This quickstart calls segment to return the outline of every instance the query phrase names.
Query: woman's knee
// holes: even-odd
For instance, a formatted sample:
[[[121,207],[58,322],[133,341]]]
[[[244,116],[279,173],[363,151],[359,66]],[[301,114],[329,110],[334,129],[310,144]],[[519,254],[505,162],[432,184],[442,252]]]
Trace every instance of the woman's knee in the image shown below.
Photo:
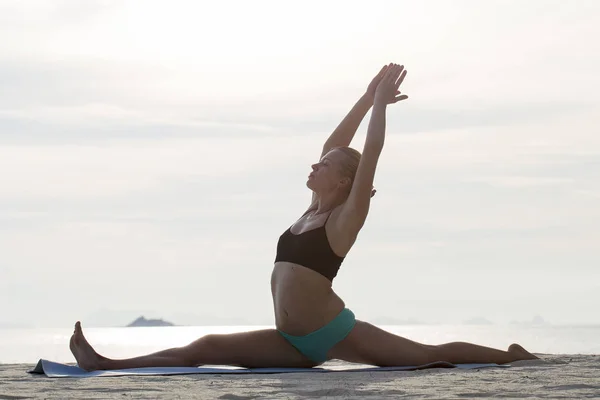
[[[225,339],[224,335],[214,334],[209,334],[201,337],[191,344],[195,351],[204,353],[208,353],[217,352],[226,347]]]
[[[434,357],[437,361],[445,361],[450,362],[449,360],[455,359],[456,357],[455,355],[463,352],[463,347],[466,342],[449,342],[443,344],[431,346]]]
[[[222,351],[223,345],[223,339],[217,334],[208,334],[198,339],[186,346],[181,348],[182,357],[187,365],[192,366],[196,366],[204,364],[208,364]]]

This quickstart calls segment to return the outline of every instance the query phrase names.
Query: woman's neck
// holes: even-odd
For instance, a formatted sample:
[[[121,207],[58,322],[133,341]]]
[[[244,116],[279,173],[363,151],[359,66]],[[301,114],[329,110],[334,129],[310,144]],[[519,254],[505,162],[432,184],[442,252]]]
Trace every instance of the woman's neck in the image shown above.
[[[322,214],[330,211],[334,209],[340,205],[344,203],[345,199],[337,192],[333,192],[331,193],[319,196],[317,198],[315,206],[313,206],[314,211],[315,209],[314,215]]]

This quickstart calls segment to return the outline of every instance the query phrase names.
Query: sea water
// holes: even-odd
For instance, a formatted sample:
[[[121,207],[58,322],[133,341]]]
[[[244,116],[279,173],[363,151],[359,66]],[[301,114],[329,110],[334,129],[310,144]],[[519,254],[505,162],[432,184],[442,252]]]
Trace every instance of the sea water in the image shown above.
[[[381,328],[410,339],[427,344],[438,344],[455,341],[465,341],[501,349],[505,349],[513,342],[519,343],[531,352],[549,354],[600,354],[600,326],[521,326],[509,325],[505,326],[493,325],[478,326],[460,325],[404,325],[400,326],[380,326]],[[89,341],[100,354],[112,358],[124,358],[138,356],[168,348],[185,345],[202,336],[213,333],[231,333],[251,330],[273,328],[270,326],[177,326],[173,327],[85,328],[84,332]],[[15,329],[0,329],[0,363],[35,363],[41,358],[66,363],[75,361],[69,350],[69,340],[73,329]]]

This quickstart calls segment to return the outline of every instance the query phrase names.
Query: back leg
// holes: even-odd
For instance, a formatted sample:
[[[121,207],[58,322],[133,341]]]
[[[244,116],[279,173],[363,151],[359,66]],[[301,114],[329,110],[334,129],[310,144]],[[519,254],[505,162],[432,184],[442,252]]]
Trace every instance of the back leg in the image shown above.
[[[307,358],[290,344],[274,329],[259,330],[232,334],[212,334],[204,336],[185,346],[173,348],[142,356],[126,359],[111,359],[98,354],[87,341],[78,321],[70,343],[71,350],[80,367],[89,371],[96,370],[122,369],[148,367],[180,367],[206,365],[227,365],[247,367],[314,367],[318,364]]]
[[[381,366],[400,366],[419,365],[439,361],[443,361],[455,364],[464,363],[493,363],[502,364],[518,360],[533,359],[538,358],[518,345],[514,344],[510,346],[508,352],[464,342],[455,342],[438,345],[426,345],[390,333],[365,322],[357,321],[355,327],[345,339],[332,348],[328,355],[332,358],[353,362]]]

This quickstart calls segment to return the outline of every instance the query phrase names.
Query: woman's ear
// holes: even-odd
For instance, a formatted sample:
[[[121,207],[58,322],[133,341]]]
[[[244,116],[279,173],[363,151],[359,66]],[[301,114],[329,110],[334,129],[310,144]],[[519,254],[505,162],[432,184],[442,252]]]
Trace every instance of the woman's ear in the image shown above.
[[[341,188],[350,186],[352,184],[352,180],[350,178],[346,177],[345,177],[339,180],[338,187]]]

